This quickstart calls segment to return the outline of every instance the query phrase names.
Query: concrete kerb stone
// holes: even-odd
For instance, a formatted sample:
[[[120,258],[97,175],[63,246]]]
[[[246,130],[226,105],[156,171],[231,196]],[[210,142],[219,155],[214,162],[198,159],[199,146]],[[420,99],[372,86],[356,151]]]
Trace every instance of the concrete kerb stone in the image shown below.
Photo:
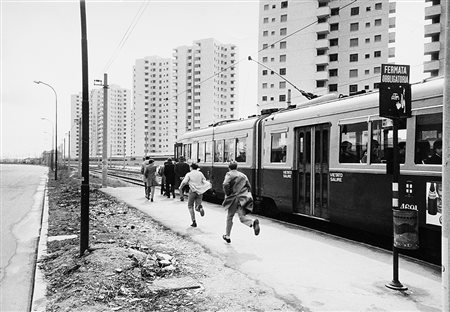
[[[34,283],[31,300],[31,311],[45,311],[47,302],[46,297],[46,284],[43,272],[41,270],[38,265],[42,259],[47,253],[48,225],[49,206],[48,197],[47,184],[48,180],[46,180],[46,186],[44,190],[43,210],[42,211],[41,226],[39,235],[39,239],[37,249],[37,256],[35,266]]]

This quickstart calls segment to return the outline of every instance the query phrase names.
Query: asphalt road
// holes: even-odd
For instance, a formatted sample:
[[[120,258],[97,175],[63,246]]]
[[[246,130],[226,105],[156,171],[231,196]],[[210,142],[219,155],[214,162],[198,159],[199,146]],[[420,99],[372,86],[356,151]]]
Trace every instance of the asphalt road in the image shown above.
[[[25,165],[8,165],[0,164],[0,201],[1,226],[0,277],[0,311],[29,311],[34,273],[37,243],[41,222],[43,198],[48,168],[39,166]]]

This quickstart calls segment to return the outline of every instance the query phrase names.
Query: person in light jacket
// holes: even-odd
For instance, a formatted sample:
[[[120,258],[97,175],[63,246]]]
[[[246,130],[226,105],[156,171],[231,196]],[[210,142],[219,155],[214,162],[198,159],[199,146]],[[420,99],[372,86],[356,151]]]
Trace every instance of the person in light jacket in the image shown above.
[[[147,181],[145,175],[144,177],[144,172],[146,167],[149,163],[150,156],[147,156],[143,158],[143,163],[141,165],[141,172],[144,184],[145,196],[148,200],[148,195]]]
[[[233,217],[237,211],[241,223],[253,228],[255,236],[260,233],[259,219],[252,219],[247,216],[247,213],[253,211],[253,200],[251,192],[251,185],[246,175],[237,170],[237,162],[232,161],[229,165],[229,171],[226,173],[223,184],[223,189],[225,194],[225,198],[222,204],[228,211],[226,222],[226,234],[221,237],[228,243],[232,243],[230,236],[233,223]]]
[[[195,205],[195,210],[199,212],[202,217],[203,217],[205,213],[202,204],[203,193],[210,189],[211,185],[206,179],[201,171],[197,170],[199,166],[195,163],[190,164],[190,172],[186,174],[179,187],[180,195],[183,189],[187,185],[189,186],[188,201],[188,207],[190,214],[192,222],[191,227],[197,227],[196,218],[195,220],[194,203]]]
[[[155,164],[153,159],[149,159],[149,163],[146,167],[144,171],[144,177],[145,175],[148,190],[147,193],[147,199],[150,199],[152,203],[153,201],[155,192],[155,188],[158,184],[156,177],[156,170],[157,168]]]

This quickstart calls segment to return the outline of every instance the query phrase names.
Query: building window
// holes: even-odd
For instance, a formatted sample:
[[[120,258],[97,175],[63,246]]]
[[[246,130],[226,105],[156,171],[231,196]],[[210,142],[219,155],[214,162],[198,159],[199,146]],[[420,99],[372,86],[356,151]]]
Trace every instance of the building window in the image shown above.
[[[374,83],[374,89],[379,89],[379,83]]]
[[[285,89],[286,87],[286,82],[284,81],[280,81],[279,84],[279,89]]]
[[[334,23],[330,24],[330,31],[337,31],[339,28],[339,23]]]
[[[382,8],[382,3],[376,3],[375,6],[376,11],[377,10],[381,10]]]
[[[337,77],[338,75],[338,69],[330,69],[329,72],[329,77]]]
[[[317,65],[316,67],[316,71],[319,72],[321,72],[326,70],[326,65]]]
[[[351,38],[350,41],[350,47],[357,47],[358,45],[358,38]]]
[[[279,95],[279,102],[285,102],[286,100],[286,95],[282,94],[283,95]]]
[[[374,74],[379,74],[381,71],[381,67],[377,66],[379,67],[374,67]]]
[[[267,96],[262,96],[262,101],[267,101]]]
[[[280,55],[279,60],[281,62],[286,62],[286,55]]]
[[[317,56],[324,55],[326,54],[326,50],[324,49],[317,49]]]
[[[370,54],[365,54],[365,59],[369,59],[370,58]]]
[[[281,75],[286,75],[286,68],[280,68],[279,73]]]
[[[263,76],[267,75],[267,70],[262,70],[262,74]]]
[[[318,33],[317,36],[317,40],[319,40],[326,39],[327,35],[326,33]]]
[[[263,20],[264,25],[265,23],[269,23],[267,22],[269,21],[267,17],[266,16]]]
[[[281,43],[280,41],[280,49],[286,49],[287,45],[287,42],[286,41],[282,41]]]
[[[351,23],[350,26],[350,31],[358,31],[359,29],[359,23]]]
[[[381,57],[381,51],[375,51],[374,53],[374,57]]]
[[[265,63],[269,60],[268,59],[267,57],[263,57],[262,60],[263,63]]]
[[[358,55],[357,53],[355,54],[350,54],[349,61],[352,62],[357,62],[358,60]]]
[[[281,14],[280,21],[282,22],[286,22],[287,20],[287,14],[283,14],[282,16]]]
[[[280,35],[283,36],[287,34],[287,28],[281,28],[280,31]]]
[[[381,40],[381,35],[375,35],[374,39],[376,43],[377,42],[380,42]]]
[[[287,8],[288,6],[288,1],[283,1],[282,0],[281,5],[282,10],[283,8]]]
[[[319,25],[321,23],[326,23],[328,19],[327,17],[320,17],[319,19],[318,17],[318,21]]]
[[[382,22],[382,20],[381,19],[377,19],[374,21],[374,25],[377,26],[381,26]]]
[[[333,16],[339,15],[339,8],[332,8],[330,11],[330,15]]]
[[[332,38],[334,39],[330,39],[329,42],[330,46],[337,46],[338,44],[338,38]]]
[[[369,6],[367,7],[366,8],[366,12],[370,12],[371,11],[371,7]]]
[[[263,31],[263,35],[264,37],[268,36],[268,31]]]
[[[370,74],[370,70],[366,69],[368,70],[365,70],[365,75],[369,75]]]
[[[267,10],[269,10],[269,6],[267,3],[265,6],[264,4],[264,8],[265,12]]]
[[[326,81],[324,80],[317,80],[316,82],[316,86],[317,88],[321,88],[325,87],[325,85]]]
[[[349,88],[349,92],[350,94],[355,93],[358,91],[358,85],[350,85]]]
[[[337,61],[338,61],[338,54],[336,53],[332,54],[329,55],[329,60],[330,62]]]
[[[328,88],[329,90],[329,92],[337,92],[338,88],[337,89],[337,84],[329,84]]]
[[[359,15],[359,7],[355,7],[351,8],[351,16],[358,15]]]
[[[267,89],[267,83],[263,83],[262,86],[263,89]]]
[[[368,44],[370,43],[370,38],[365,38],[365,43]]]
[[[356,69],[351,69],[349,72],[349,76],[350,78],[354,78],[358,77],[358,70]]]

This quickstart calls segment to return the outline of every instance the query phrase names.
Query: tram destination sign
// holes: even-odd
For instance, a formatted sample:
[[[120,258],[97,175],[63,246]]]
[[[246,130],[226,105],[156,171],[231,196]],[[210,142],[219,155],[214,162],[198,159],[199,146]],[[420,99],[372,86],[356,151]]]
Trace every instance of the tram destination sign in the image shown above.
[[[410,75],[410,65],[382,64],[381,69],[381,82],[379,88],[379,113],[380,117],[384,117],[392,119],[399,118],[406,118],[411,117],[411,87],[409,83]]]

